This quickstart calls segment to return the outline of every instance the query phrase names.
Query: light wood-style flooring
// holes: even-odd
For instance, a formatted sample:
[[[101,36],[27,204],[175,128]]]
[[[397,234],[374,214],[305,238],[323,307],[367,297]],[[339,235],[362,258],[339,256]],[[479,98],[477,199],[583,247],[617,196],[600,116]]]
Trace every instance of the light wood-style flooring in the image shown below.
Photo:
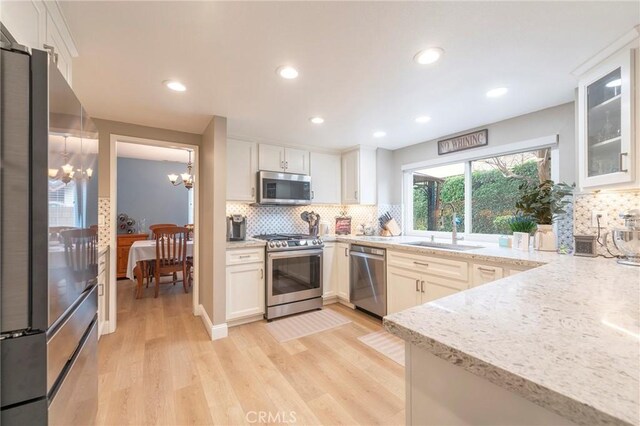
[[[271,423],[308,424],[374,424],[397,425],[404,424],[404,368],[360,342],[357,337],[381,329],[381,322],[361,313],[336,304],[329,307],[352,319],[353,323],[282,344],[276,341],[266,329],[264,321],[230,328],[228,338],[211,342],[199,318],[191,314],[191,294],[184,294],[181,284],[161,286],[159,298],[153,298],[153,288],[145,289],[144,299],[135,299],[133,281],[118,281],[118,328],[115,333],[103,336],[99,343],[99,405],[97,423],[101,425],[132,425],[165,424],[171,425],[212,424],[226,425]]]

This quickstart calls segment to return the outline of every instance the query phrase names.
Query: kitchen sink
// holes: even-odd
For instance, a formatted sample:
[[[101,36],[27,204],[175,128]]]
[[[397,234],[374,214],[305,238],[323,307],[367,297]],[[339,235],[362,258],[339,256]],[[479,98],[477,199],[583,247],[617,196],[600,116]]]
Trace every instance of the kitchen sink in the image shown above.
[[[424,247],[441,249],[458,251],[462,251],[485,248],[481,246],[469,245],[463,245],[446,243],[432,242],[424,241],[415,242],[403,243],[403,245],[408,245]]]

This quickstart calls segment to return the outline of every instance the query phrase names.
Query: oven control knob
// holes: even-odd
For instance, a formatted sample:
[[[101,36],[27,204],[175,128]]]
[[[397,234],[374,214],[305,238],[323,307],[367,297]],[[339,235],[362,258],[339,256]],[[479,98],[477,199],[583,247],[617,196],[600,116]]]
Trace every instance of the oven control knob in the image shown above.
[[[269,242],[269,247],[271,248],[275,247],[275,243],[273,242]]]
[[[275,246],[277,247],[281,247],[281,243],[278,241],[279,242],[275,242]]]
[[[317,240],[313,240],[312,244],[315,245],[319,244],[318,243],[318,241]]]

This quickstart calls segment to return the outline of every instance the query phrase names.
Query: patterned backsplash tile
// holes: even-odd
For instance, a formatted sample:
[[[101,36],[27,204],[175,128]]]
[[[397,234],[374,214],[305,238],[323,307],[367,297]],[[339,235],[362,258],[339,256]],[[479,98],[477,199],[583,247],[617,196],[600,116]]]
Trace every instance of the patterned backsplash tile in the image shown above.
[[[574,221],[573,230],[575,235],[597,235],[597,228],[591,226],[591,219],[592,211],[604,211],[607,215],[607,226],[601,230],[601,235],[615,228],[624,227],[624,221],[619,217],[620,213],[626,212],[633,209],[640,209],[640,189],[637,190],[577,194],[574,198]],[[617,254],[609,237],[608,246],[613,253]],[[607,254],[606,248],[598,246],[599,254]]]
[[[308,233],[308,225],[299,217],[303,211],[314,211],[320,215],[320,220],[328,223],[330,235],[335,232],[335,218],[340,216],[343,212],[352,218],[352,233],[356,232],[357,227],[361,224],[371,224],[377,228],[379,216],[388,211],[400,225],[401,211],[401,205],[364,206],[356,205],[319,205],[294,207],[290,206],[254,206],[247,204],[228,202],[226,206],[227,215],[240,214],[247,217],[247,236],[252,236],[264,233]]]
[[[99,250],[109,245],[110,241],[111,224],[110,201],[110,197],[99,197],[98,202],[98,215],[104,217],[104,224],[98,226],[98,242]]]

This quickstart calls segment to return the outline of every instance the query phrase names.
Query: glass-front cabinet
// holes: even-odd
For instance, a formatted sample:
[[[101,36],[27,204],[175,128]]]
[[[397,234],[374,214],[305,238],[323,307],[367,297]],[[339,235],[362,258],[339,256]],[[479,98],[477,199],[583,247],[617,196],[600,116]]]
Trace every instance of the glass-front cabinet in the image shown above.
[[[595,68],[580,80],[579,91],[579,152],[580,186],[584,188],[624,184],[634,181],[634,168],[636,152],[634,128],[634,50],[626,49]]]

